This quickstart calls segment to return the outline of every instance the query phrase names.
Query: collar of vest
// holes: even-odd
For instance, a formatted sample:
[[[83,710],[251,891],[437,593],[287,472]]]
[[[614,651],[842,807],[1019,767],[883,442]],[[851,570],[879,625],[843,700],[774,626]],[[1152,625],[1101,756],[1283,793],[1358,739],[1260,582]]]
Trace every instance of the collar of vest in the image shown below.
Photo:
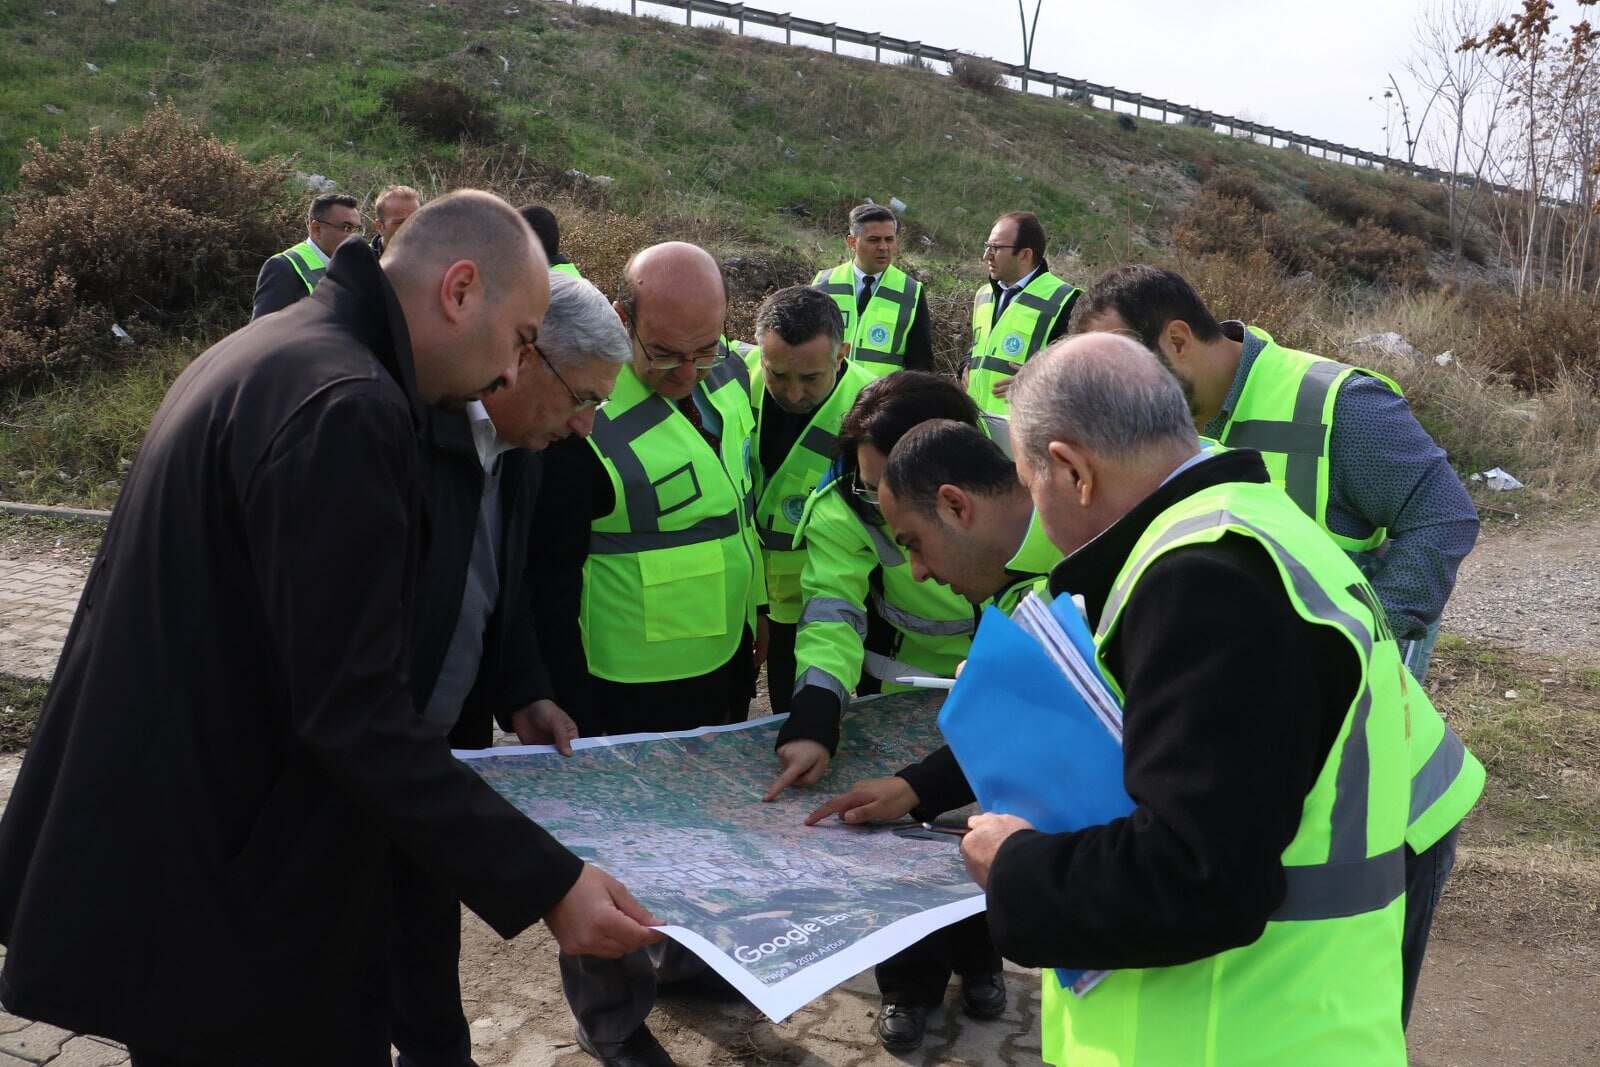
[[[1250,451],[1224,451],[1186,470],[1160,487],[1095,538],[1065,558],[1051,571],[1049,585],[1052,596],[1082,594],[1091,628],[1097,625],[1111,586],[1137,541],[1156,518],[1174,504],[1206,488],[1229,482],[1265,483],[1270,479],[1259,455]]]

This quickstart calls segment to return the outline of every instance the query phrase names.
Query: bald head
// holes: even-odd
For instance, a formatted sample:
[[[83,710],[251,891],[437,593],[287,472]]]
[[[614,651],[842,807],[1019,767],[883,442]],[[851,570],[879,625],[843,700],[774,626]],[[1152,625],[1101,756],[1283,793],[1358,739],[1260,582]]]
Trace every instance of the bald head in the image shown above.
[[[1117,334],[1088,333],[1062,341],[1025,363],[1009,394],[1014,445],[1036,463],[1042,461],[1052,441],[1068,442],[1110,458],[1127,459],[1149,451],[1198,450],[1197,439],[1182,389],[1151,352],[1133,340]]]
[[[409,334],[419,395],[424,402],[455,405],[514,382],[520,364],[536,339],[549,301],[549,276],[546,258],[534,235],[518,213],[493,194],[463,189],[431,202],[411,216],[386,249],[381,265],[401,304]]]
[[[682,242],[670,242],[649,247],[636,254],[625,268],[622,292],[614,307],[635,337],[633,371],[649,388],[671,400],[688,398],[698,381],[710,373],[710,366],[696,368],[695,363],[716,357],[726,314],[726,292],[718,262],[701,247]]]
[[[715,301],[725,309],[726,299],[722,274],[716,259],[699,246],[685,242],[667,242],[646,248],[633,256],[625,268],[622,302],[632,315],[648,314],[655,302],[707,304]]]
[[[529,275],[548,268],[547,258],[532,231],[515,210],[495,195],[477,190],[459,190],[433,201],[409,217],[404,227],[387,247],[382,265],[396,287],[421,276],[431,276],[460,260],[476,262],[492,297],[527,282]]]

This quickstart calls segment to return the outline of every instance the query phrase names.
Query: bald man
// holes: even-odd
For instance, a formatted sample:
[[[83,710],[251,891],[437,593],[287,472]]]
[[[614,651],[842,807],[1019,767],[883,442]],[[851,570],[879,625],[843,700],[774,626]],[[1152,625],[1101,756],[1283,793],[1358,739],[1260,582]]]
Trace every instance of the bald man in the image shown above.
[[[668,243],[643,250],[630,261],[615,309],[628,332],[632,354],[587,438],[550,447],[535,530],[546,545],[539,626],[557,702],[574,717],[585,735],[672,731],[741,721],[747,717],[758,665],[758,603],[765,598],[759,546],[753,523],[751,453],[753,418],[747,369],[721,336],[727,304],[720,270],[713,257],[692,244]],[[563,981],[584,1050],[608,1065],[659,1067],[673,1062],[644,1024],[655,998],[657,980],[688,979],[705,970],[698,960],[669,942],[658,951],[608,963],[562,954]]]
[[[530,232],[511,208],[488,194],[463,191],[423,207],[393,241],[382,266],[365,241],[345,241],[314,295],[232,334],[199,357],[175,382],[148,430],[96,560],[25,765],[0,824],[0,939],[8,946],[0,992],[8,1011],[124,1041],[139,1067],[175,1063],[387,1065],[390,1046],[385,974],[390,925],[387,861],[398,848],[508,938],[543,917],[566,952],[623,954],[655,941],[650,918],[615,881],[571,854],[451,757],[446,739],[418,713],[407,682],[420,529],[417,431],[422,404],[461,404],[510,383],[539,331],[549,297],[547,268]]]

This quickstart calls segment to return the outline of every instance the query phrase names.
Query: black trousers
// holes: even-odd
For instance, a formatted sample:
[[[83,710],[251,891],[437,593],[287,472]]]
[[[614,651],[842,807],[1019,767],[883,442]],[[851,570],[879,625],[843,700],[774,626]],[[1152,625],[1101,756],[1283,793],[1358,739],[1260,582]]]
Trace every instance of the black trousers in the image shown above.
[[[399,1054],[397,1067],[471,1067],[471,1034],[462,1008],[459,978],[460,928],[460,903],[445,885],[396,850],[391,861],[395,922],[389,976],[391,1039]]]
[[[796,673],[796,663],[795,652],[798,624],[781,623],[768,619],[769,643],[766,663],[767,681],[771,707],[773,714],[789,713]]]
[[[875,974],[882,998],[887,1003],[935,1005],[943,1001],[952,973],[964,977],[998,973],[1002,968],[1001,956],[993,945],[985,913],[980,913],[934,933],[878,965]]]

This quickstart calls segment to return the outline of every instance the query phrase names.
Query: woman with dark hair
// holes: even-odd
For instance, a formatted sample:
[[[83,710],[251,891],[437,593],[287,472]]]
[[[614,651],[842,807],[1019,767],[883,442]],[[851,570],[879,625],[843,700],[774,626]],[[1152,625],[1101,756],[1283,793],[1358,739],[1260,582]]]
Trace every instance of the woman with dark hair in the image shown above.
[[[893,679],[910,675],[950,677],[967,654],[977,622],[972,604],[948,587],[915,579],[907,553],[896,542],[877,505],[877,485],[892,447],[912,428],[928,420],[950,419],[981,427],[1002,443],[1008,441],[1003,419],[981,416],[974,401],[954,381],[926,372],[902,370],[867,385],[842,422],[833,465],[809,499],[794,542],[807,552],[801,582],[804,607],[796,640],[796,680],[790,715],[777,738],[782,773],[768,800],[789,784],[812,785],[824,775],[839,739],[839,719],[851,695],[906,689]],[[928,1012],[942,1000],[952,972],[961,974],[963,1009],[976,1018],[998,1018],[1007,1003],[999,956],[993,946],[982,914],[935,933],[875,969],[883,1002],[876,1027],[878,1039],[890,1051],[908,1051],[922,1044]]]

